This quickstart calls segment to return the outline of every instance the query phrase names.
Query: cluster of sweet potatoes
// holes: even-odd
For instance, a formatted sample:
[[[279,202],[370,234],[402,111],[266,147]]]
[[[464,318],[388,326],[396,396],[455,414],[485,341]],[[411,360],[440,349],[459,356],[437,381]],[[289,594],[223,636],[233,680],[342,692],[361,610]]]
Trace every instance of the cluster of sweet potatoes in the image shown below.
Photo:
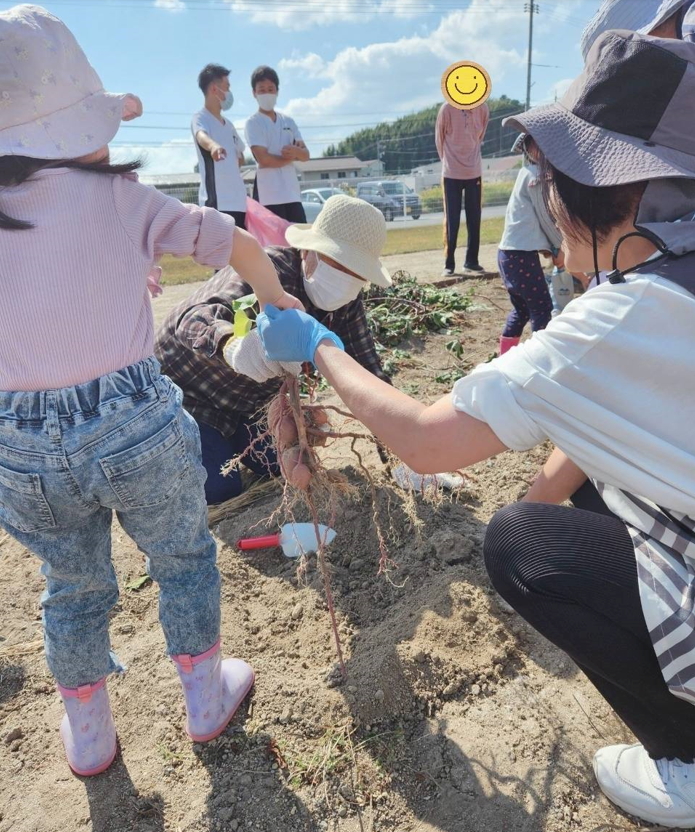
[[[304,491],[309,489],[316,466],[316,458],[312,447],[325,444],[327,438],[328,416],[324,410],[317,407],[301,408],[302,425],[298,425],[298,418],[286,393],[282,392],[270,403],[267,413],[268,427],[276,449],[282,473],[289,484]]]

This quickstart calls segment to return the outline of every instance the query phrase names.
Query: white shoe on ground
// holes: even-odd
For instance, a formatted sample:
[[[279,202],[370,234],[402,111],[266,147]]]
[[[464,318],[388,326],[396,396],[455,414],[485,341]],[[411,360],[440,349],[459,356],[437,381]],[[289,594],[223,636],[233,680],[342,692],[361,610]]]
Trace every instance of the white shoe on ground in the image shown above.
[[[642,820],[661,825],[668,828],[695,828],[695,763],[684,763],[679,760],[653,760],[640,744],[632,745],[615,745],[601,749],[595,754],[593,762],[595,775],[604,794],[614,803],[628,813]]]

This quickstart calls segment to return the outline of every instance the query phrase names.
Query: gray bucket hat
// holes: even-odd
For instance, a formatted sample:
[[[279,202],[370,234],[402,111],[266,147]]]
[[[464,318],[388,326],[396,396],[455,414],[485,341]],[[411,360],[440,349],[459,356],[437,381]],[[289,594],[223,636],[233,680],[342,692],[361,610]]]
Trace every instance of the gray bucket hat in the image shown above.
[[[590,50],[584,70],[559,102],[507,118],[503,123],[531,135],[552,165],[570,177],[585,185],[606,186],[662,178],[695,178],[695,48],[688,42],[650,37],[627,31],[609,31],[600,36]]]
[[[686,4],[687,0],[604,0],[601,6],[586,26],[581,36],[580,47],[584,61],[595,40],[605,31],[618,29],[634,31],[643,34],[647,34],[662,24]]]

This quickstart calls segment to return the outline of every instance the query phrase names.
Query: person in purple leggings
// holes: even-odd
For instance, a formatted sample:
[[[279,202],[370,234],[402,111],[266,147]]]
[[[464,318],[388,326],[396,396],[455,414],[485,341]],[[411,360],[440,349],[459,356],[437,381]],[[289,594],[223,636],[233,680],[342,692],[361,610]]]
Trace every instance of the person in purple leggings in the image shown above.
[[[538,182],[537,149],[531,138],[522,133],[514,144],[513,150],[524,150],[524,165],[518,175],[506,212],[504,233],[499,247],[498,260],[499,271],[510,298],[513,308],[508,316],[500,340],[500,355],[518,344],[525,326],[530,320],[533,331],[543,330],[551,320],[553,305],[538,252],[555,257],[560,247],[561,237],[546,209]]]

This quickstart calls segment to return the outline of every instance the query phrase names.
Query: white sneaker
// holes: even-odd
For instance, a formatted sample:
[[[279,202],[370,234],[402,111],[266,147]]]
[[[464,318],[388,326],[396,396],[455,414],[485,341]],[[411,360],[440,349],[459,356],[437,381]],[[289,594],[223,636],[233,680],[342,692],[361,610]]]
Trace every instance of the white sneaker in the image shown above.
[[[412,490],[418,492],[430,491],[442,488],[448,490],[455,490],[463,486],[464,481],[461,476],[448,473],[422,475],[415,472],[403,463],[401,463],[392,469],[392,476],[396,483],[404,490]]]
[[[684,763],[679,760],[652,760],[641,744],[631,745],[615,745],[601,749],[595,754],[593,762],[595,775],[602,790],[607,797],[626,812],[640,819],[669,828],[695,828],[695,763]]]

